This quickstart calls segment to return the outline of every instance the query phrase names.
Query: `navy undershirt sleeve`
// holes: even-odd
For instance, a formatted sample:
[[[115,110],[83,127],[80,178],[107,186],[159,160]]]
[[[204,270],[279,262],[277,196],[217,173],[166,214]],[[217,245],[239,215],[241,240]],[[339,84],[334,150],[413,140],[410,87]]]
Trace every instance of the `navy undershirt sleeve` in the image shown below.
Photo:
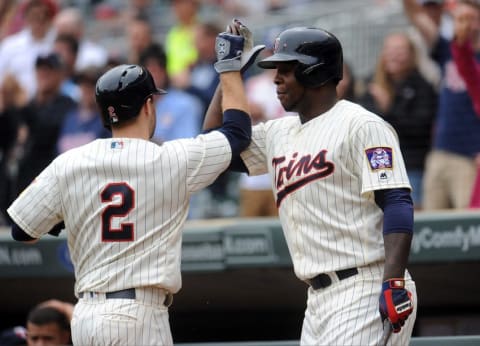
[[[399,189],[375,190],[375,203],[384,211],[384,219],[383,232],[384,234],[393,233],[413,233],[413,216],[414,210],[413,203],[409,189]]]
[[[230,144],[232,151],[232,163],[230,169],[237,170],[232,167],[243,166],[239,171],[247,171],[240,157],[240,153],[247,148],[250,143],[252,130],[251,119],[245,112],[235,109],[228,109],[223,114],[223,123],[222,127],[204,131],[205,134],[213,130],[217,130],[223,133],[227,138]]]
[[[34,240],[37,238],[34,238],[29,235],[19,226],[15,223],[12,224],[11,234],[13,239],[17,241],[27,241]]]
[[[252,129],[251,124],[251,120],[248,114],[240,110],[234,109],[229,109],[223,112],[223,123],[222,127],[217,130],[221,132],[227,137],[230,144],[232,152],[232,157],[236,157],[249,145],[251,138]]]

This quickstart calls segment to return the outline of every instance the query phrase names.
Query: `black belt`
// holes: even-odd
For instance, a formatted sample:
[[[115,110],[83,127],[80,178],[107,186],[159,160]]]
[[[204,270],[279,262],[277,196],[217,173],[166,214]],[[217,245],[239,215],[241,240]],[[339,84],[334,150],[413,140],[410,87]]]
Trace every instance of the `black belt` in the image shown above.
[[[326,288],[332,284],[332,280],[330,276],[327,274],[323,273],[318,275],[311,279],[307,280],[308,284],[315,290],[322,288]],[[343,280],[347,278],[355,275],[359,273],[357,268],[347,268],[349,269],[340,270],[335,272],[339,280]]]
[[[136,297],[135,289],[133,288],[129,288],[131,289],[126,289],[117,291],[109,292],[105,293],[105,298],[108,299],[135,299]],[[83,298],[84,294],[85,293],[81,292],[79,294],[79,298]],[[89,294],[93,297],[95,293],[93,292],[88,292],[85,294]]]
[[[135,288],[131,288],[127,289],[116,291],[109,292],[105,293],[105,298],[108,299],[136,299],[136,293]],[[163,305],[167,307],[171,306],[171,305],[173,301],[173,296],[170,292],[166,292],[165,297],[165,301],[164,299]],[[95,297],[96,293],[94,292],[86,292],[85,294],[90,296],[91,298]],[[84,297],[84,292],[80,292],[79,297],[80,299]]]

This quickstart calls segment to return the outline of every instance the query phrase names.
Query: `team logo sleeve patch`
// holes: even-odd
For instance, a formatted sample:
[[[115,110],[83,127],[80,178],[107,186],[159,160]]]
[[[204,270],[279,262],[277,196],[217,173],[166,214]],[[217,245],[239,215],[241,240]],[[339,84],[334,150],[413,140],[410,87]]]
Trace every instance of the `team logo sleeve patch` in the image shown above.
[[[383,169],[393,169],[393,149],[389,147],[376,147],[374,148],[370,148],[365,150],[365,151],[370,167],[373,171]]]

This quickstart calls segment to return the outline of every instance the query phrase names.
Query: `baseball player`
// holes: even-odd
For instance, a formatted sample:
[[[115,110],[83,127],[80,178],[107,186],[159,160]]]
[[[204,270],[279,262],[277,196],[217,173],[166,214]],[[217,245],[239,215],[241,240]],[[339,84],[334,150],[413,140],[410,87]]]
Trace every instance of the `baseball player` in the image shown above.
[[[413,231],[413,206],[410,194],[410,187],[396,134],[392,127],[378,116],[351,102],[337,99],[336,86],[342,76],[342,46],[335,36],[319,28],[296,27],[283,31],[276,40],[274,54],[258,63],[261,68],[276,69],[274,80],[279,100],[286,111],[298,112],[298,116],[288,116],[258,124],[253,127],[251,144],[231,166],[235,169],[254,175],[269,173],[280,219],[297,277],[308,284],[308,297],[301,337],[301,345],[378,345],[390,328],[394,329],[388,345],[408,345],[416,316],[416,288],[406,268]],[[205,120],[204,129],[213,128],[219,125],[218,111],[210,107]],[[247,29],[238,21],[232,32],[242,35]],[[385,331],[382,321],[387,321]],[[215,98],[221,97],[217,91]]]
[[[149,141],[155,129],[156,116],[153,98],[164,91],[156,88],[149,70],[137,65],[120,65],[106,72],[96,82],[96,98],[105,126],[111,128],[113,137],[109,139],[99,139],[58,156],[10,206],[8,212],[14,222],[11,234],[15,240],[33,242],[64,221],[67,233],[68,245],[75,271],[75,293],[79,300],[75,307],[71,324],[73,344],[81,345],[172,345],[172,340],[167,312],[173,296],[181,287],[180,269],[182,229],[187,216],[189,195],[212,183],[230,164],[232,156],[236,156],[250,143],[251,127],[240,71],[245,62],[241,60],[244,38],[223,32],[217,38],[215,67],[220,76],[222,92],[223,126],[218,130],[193,138],[166,142],[161,146]]]

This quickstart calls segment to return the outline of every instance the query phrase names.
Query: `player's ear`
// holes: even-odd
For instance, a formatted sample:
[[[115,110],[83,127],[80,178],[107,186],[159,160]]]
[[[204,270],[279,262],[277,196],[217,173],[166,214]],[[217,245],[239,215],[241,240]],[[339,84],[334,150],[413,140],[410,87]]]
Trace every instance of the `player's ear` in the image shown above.
[[[145,113],[146,111],[148,115],[155,115],[155,107],[154,100],[153,96],[149,96],[145,101],[144,107],[145,109]]]

